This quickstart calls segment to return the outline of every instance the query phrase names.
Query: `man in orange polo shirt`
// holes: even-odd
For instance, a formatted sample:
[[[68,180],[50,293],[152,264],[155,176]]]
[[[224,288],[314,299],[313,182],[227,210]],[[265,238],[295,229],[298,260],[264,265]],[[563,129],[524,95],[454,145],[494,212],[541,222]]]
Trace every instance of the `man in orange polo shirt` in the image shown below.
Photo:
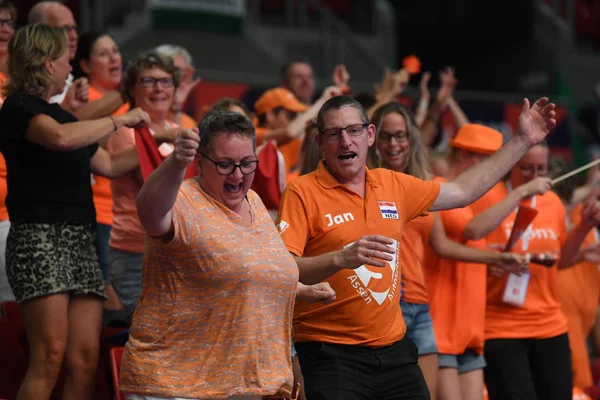
[[[350,399],[429,399],[429,394],[417,361],[417,348],[405,335],[405,326],[400,307],[400,285],[399,244],[404,224],[428,210],[440,210],[466,206],[480,197],[505,175],[530,147],[540,142],[555,125],[553,104],[547,104],[548,99],[540,99],[531,108],[525,99],[519,122],[519,132],[504,147],[475,168],[469,169],[450,182],[424,181],[386,169],[367,170],[366,165],[367,150],[375,140],[375,130],[361,105],[349,96],[339,96],[326,101],[317,117],[318,133],[315,139],[324,155],[317,170],[292,181],[284,193],[278,217],[278,228],[288,249],[297,259],[301,283],[329,282],[338,299],[327,306],[298,302],[294,315],[294,339],[305,381],[305,395],[312,400],[339,398]]]

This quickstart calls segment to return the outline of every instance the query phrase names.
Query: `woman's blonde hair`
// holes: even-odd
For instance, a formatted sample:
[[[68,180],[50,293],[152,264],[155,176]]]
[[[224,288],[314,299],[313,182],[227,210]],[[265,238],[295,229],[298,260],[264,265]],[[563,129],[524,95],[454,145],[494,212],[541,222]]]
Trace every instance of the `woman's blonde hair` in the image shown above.
[[[382,167],[387,168],[377,149],[377,143],[385,116],[392,113],[397,113],[405,118],[407,129],[407,135],[409,143],[408,156],[408,162],[405,171],[400,171],[423,180],[427,180],[432,178],[427,152],[423,144],[421,134],[413,114],[407,107],[397,102],[391,102],[379,107],[374,113],[371,119],[371,123],[375,125],[376,129],[375,143],[369,149],[367,163],[369,168],[378,168]]]
[[[67,50],[67,38],[64,30],[40,24],[32,24],[19,29],[14,35],[9,44],[9,50],[8,81],[2,89],[2,93],[6,97],[17,92],[43,97],[47,96],[52,83],[52,78],[45,66],[45,62],[49,59],[55,60]]]

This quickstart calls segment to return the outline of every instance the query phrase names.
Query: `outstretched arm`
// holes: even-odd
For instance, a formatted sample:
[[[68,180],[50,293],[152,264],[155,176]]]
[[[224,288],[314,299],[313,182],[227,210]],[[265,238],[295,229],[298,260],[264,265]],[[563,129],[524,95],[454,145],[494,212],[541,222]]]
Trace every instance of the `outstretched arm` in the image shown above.
[[[475,216],[467,225],[464,229],[462,235],[462,240],[477,240],[485,237],[499,226],[502,222],[512,211],[516,209],[521,201],[536,194],[543,194],[552,187],[550,178],[539,177],[531,181],[514,189],[508,196],[488,209]]]
[[[183,181],[187,167],[194,161],[200,140],[197,129],[183,131],[175,141],[175,150],[148,178],[141,188],[137,198],[137,208],[140,221],[148,235],[152,237],[163,237],[168,238],[173,235],[172,209],[175,204],[180,186]]]
[[[429,242],[436,254],[440,257],[452,260],[467,262],[489,264],[496,264],[508,272],[514,272],[519,273],[526,261],[524,255],[476,249],[454,241],[447,237],[440,217],[436,214],[434,224],[430,235]]]
[[[555,105],[548,102],[548,98],[540,98],[531,108],[528,100],[524,99],[523,106],[519,119],[519,130],[508,143],[504,145],[501,149],[487,159],[463,172],[451,182],[441,184],[439,195],[429,211],[441,210],[464,207],[472,203],[488,191],[507,174],[512,167],[520,160],[531,147],[541,142],[556,124],[555,115]]]
[[[561,249],[560,258],[558,262],[558,267],[559,269],[571,266],[588,232],[600,223],[600,204],[594,197],[586,203],[582,211],[583,217],[580,223],[570,231]]]

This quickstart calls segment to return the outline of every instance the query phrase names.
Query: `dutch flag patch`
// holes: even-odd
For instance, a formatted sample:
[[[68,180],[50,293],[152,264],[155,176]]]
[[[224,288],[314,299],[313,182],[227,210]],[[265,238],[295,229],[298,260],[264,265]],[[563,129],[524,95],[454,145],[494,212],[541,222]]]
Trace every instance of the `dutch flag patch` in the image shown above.
[[[399,219],[397,208],[395,202],[385,201],[378,201],[379,207],[383,218],[386,219]]]

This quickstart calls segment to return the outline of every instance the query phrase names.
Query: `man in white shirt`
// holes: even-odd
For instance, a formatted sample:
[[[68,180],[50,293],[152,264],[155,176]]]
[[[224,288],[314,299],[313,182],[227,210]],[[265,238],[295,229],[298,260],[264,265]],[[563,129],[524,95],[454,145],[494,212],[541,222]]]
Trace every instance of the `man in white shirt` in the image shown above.
[[[119,92],[115,91],[107,93],[104,97],[93,102],[88,103],[88,83],[86,78],[81,78],[74,80],[72,75],[69,73],[63,93],[52,97],[50,102],[55,103],[60,103],[61,107],[72,113],[80,120],[86,120],[100,118],[110,115],[125,102]],[[43,1],[33,6],[28,15],[28,23],[32,24],[38,23],[64,29],[67,35],[69,54],[71,61],[75,57],[77,49],[78,35],[77,26],[73,14],[69,8],[57,1]]]
[[[67,34],[68,41],[69,57],[72,61],[76,54],[78,37],[77,26],[73,14],[69,8],[59,2],[53,1],[44,1],[35,5],[30,11],[28,15],[28,23],[33,24],[38,23],[64,29]],[[62,106],[72,112],[72,104],[62,104],[68,92],[71,88],[74,82],[73,74],[69,74],[64,90],[61,94],[54,96],[50,99],[50,103],[61,103]],[[84,103],[87,102],[87,92],[84,99],[77,99]]]

